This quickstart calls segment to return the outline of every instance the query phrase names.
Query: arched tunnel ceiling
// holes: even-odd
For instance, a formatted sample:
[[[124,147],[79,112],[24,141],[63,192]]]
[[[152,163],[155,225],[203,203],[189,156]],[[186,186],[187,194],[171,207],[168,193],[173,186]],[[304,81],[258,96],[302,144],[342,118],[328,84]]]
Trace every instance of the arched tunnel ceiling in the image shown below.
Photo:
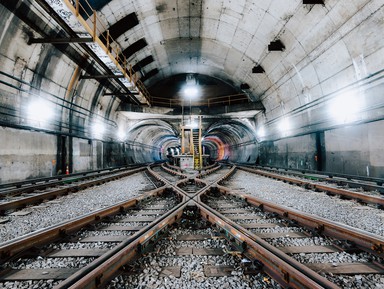
[[[232,85],[240,90],[240,86],[245,83],[249,85],[248,95],[251,101],[263,101],[264,105],[272,109],[281,101],[288,102],[295,96],[301,96],[304,90],[308,93],[320,84],[327,69],[319,63],[313,64],[314,60],[322,54],[321,50],[330,48],[325,42],[331,37],[340,43],[332,53],[354,58],[349,54],[348,39],[342,39],[348,31],[339,31],[352,29],[361,23],[344,25],[360,11],[363,18],[370,15],[363,15],[374,9],[380,1],[357,0],[345,1],[327,0],[324,5],[303,4],[302,0],[231,1],[227,0],[149,0],[145,1],[139,0],[124,1],[114,0],[94,0],[89,2],[95,9],[104,26],[115,31],[116,41],[125,52],[130,64],[135,65],[151,57],[151,61],[136,66],[148,88],[162,80],[178,74],[193,73],[212,76]],[[269,51],[269,44],[279,39],[284,47],[283,51]],[[260,74],[251,72],[260,64],[265,73]],[[322,96],[321,86],[314,91],[316,97]],[[291,89],[289,97],[285,96],[287,89]],[[290,77],[296,73],[300,74],[296,79]],[[273,100],[265,99],[272,94]],[[346,68],[340,66],[335,71]],[[309,77],[304,74],[301,70],[305,70]]]
[[[179,141],[178,134],[177,130],[169,123],[162,120],[151,119],[147,120],[135,120],[134,123],[129,126],[126,132],[126,136],[132,143],[145,144],[149,145],[156,148],[161,148],[164,150],[168,147],[174,147],[180,145]]]
[[[326,102],[346,88],[363,91],[369,88],[371,75],[379,79],[384,66],[384,38],[380,36],[384,28],[384,4],[382,0],[352,0],[348,1],[330,0],[319,1],[291,0],[238,1],[228,0],[87,0],[93,7],[104,32],[109,29],[115,40],[112,46],[119,45],[121,54],[127,57],[136,75],[142,79],[147,87],[159,91],[158,95],[170,96],[156,85],[179,75],[192,74],[201,75],[220,80],[235,90],[244,92],[249,99],[249,103],[238,108],[232,104],[216,109],[204,107],[192,107],[192,114],[204,115],[205,135],[216,136],[232,144],[233,139],[226,137],[231,127],[239,127],[231,120],[236,119],[242,120],[247,118],[253,122],[250,133],[254,134],[255,125],[261,123],[274,128],[271,139],[281,137],[278,131],[278,120],[290,114],[302,130],[294,133],[305,133],[307,128],[315,130],[315,123],[329,123],[325,115]],[[81,83],[83,98],[96,107],[101,103],[109,107],[107,116],[100,108],[100,113],[112,119],[121,112],[129,118],[166,120],[174,128],[169,132],[166,123],[158,123],[152,127],[166,126],[156,139],[162,139],[172,131],[177,135],[182,110],[137,107],[113,97],[112,88],[101,85],[96,89],[93,81],[83,79]],[[44,3],[49,3],[64,20],[70,18],[68,10],[63,10],[65,0],[36,0],[37,4],[27,1],[35,12]],[[75,65],[69,62],[66,81],[61,79],[61,72],[46,71],[44,77],[50,79],[65,87],[69,86]],[[46,26],[53,31],[61,31],[62,27],[45,15]],[[76,34],[83,37],[83,31],[76,26],[70,26]],[[12,9],[24,1],[20,0],[8,5]],[[30,47],[29,56],[45,49],[40,47],[34,53]],[[156,129],[151,129],[147,135],[156,134]],[[92,17],[87,17],[87,24],[92,23]],[[316,2],[325,4],[303,4],[307,2]],[[83,5],[86,0],[79,0]],[[66,1],[73,4],[77,1]],[[80,47],[72,44],[72,48]],[[94,111],[93,105],[89,110]]]
[[[384,25],[380,23],[383,7],[382,1],[357,0],[343,1],[333,0],[317,1],[295,0],[236,1],[226,0],[133,0],[129,1],[109,0],[94,0],[89,2],[95,9],[104,27],[109,29],[125,55],[147,87],[151,88],[155,84],[179,74],[192,73],[213,77],[231,85],[240,92],[242,88],[251,102],[260,102],[272,118],[289,112],[304,104],[322,97],[352,83],[357,80],[353,72],[364,70],[367,74],[377,72],[378,65],[365,61],[365,57],[377,52],[377,48],[383,46],[383,40],[375,36]],[[167,97],[166,92],[159,91],[155,94]],[[329,80],[337,77],[337,83],[330,84]],[[306,3],[325,3],[319,5]]]
[[[311,32],[311,28],[315,27],[330,7],[337,4],[328,4],[327,9],[310,5],[303,5],[302,1],[295,0],[283,1],[219,1],[215,0],[130,1],[123,4],[119,1],[93,1],[99,9],[99,13],[108,26],[112,26],[127,15],[135,12],[139,20],[139,24],[118,37],[117,41],[125,49],[143,38],[149,44],[128,60],[135,63],[151,55],[156,60],[142,70],[143,75],[157,68],[158,73],[147,80],[145,84],[149,86],[165,78],[182,73],[195,73],[213,76],[240,88],[241,83],[249,83],[252,92],[250,96],[253,101],[259,100],[261,95],[279,79],[272,79],[268,74],[260,76],[252,73],[252,69],[257,63],[262,63],[265,70],[272,72],[283,61],[281,53],[277,52],[268,53],[268,44],[272,41],[281,37],[288,51],[300,49],[301,58],[305,57],[312,47],[308,47],[308,51],[296,40],[310,38],[307,34]],[[303,22],[303,18],[309,25],[299,27]],[[303,60],[299,58],[293,61]],[[283,77],[283,73],[277,77]],[[310,13],[312,9],[317,10]],[[312,14],[318,15],[314,18]]]

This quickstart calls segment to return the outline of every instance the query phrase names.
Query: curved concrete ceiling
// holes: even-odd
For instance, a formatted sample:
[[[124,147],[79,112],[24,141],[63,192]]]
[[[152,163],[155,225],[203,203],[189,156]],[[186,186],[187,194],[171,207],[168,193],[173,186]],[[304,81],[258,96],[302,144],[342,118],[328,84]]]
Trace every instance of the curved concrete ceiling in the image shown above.
[[[289,51],[297,45],[297,38],[306,38],[312,27],[304,29],[297,29],[297,25],[303,22],[302,16],[312,20],[311,27],[317,26],[319,18],[308,15],[313,6],[303,5],[301,1],[218,1],[214,0],[152,1],[131,1],[123,5],[119,0],[111,1],[102,1],[105,5],[99,9],[98,13],[108,26],[112,26],[127,15],[135,12],[139,20],[139,24],[118,37],[117,41],[124,49],[144,38],[148,45],[130,57],[129,61],[136,63],[152,54],[155,61],[142,70],[143,76],[154,69],[158,69],[158,73],[145,82],[150,86],[158,81],[176,74],[187,73],[195,73],[209,75],[233,84],[239,88],[242,83],[248,83],[251,88],[253,100],[257,100],[275,81],[267,74],[261,77],[252,74],[252,68],[257,64],[263,64],[272,71],[283,59],[282,53],[268,53],[268,45],[271,41],[281,38]],[[313,10],[320,10],[323,17],[322,7]],[[315,14],[319,11],[314,11],[310,14]],[[100,1],[93,1],[95,4]]]
[[[129,1],[109,0],[94,0],[89,2],[95,10],[102,26],[111,33],[122,52],[148,87],[178,74],[195,73],[217,78],[232,85],[238,89],[243,88],[250,101],[257,102],[261,101],[270,119],[276,118],[315,100],[333,93],[381,69],[382,59],[378,63],[373,60],[384,46],[382,38],[377,36],[382,30],[383,26],[382,22],[383,4],[381,0],[361,0],[339,1],[335,0],[317,1],[291,0],[241,1],[219,0],[133,0]],[[302,4],[306,2],[316,2],[325,4]],[[55,0],[47,0],[52,5],[57,5]],[[66,15],[65,11],[58,9],[59,13]],[[80,0],[84,6],[85,0]]]
[[[271,130],[262,140],[278,139],[283,136],[279,131],[279,120],[289,118],[293,120],[293,134],[305,133],[319,129],[325,129],[334,125],[327,115],[327,106],[333,98],[346,91],[352,94],[357,91],[367,107],[361,121],[368,121],[374,114],[369,112],[382,98],[371,87],[380,88],[384,64],[384,38],[380,36],[384,30],[384,4],[382,0],[324,0],[325,5],[303,4],[304,0],[266,0],[260,1],[234,0],[87,0],[95,9],[101,25],[113,35],[116,41],[111,46],[119,45],[135,71],[149,88],[156,88],[156,84],[180,74],[199,74],[218,79],[236,89],[244,91],[250,102],[243,106],[227,105],[216,109],[200,108],[200,115],[207,115],[207,137],[218,138],[227,145],[244,142],[241,137],[229,135],[231,130],[241,133],[246,130],[246,141],[253,141],[256,137],[255,128],[262,125]],[[41,9],[46,3],[56,8],[64,1],[48,0],[24,1],[20,0],[3,4],[8,9],[7,13],[2,10],[4,29],[0,49],[10,88],[6,89],[7,93],[18,87],[31,83],[33,89],[45,89],[56,97],[51,101],[58,104],[63,100],[58,127],[72,125],[68,114],[74,114],[73,118],[82,130],[92,124],[93,114],[115,121],[120,110],[157,113],[156,118],[180,115],[180,110],[164,110],[135,106],[124,97],[118,98],[112,93],[120,90],[118,80],[79,79],[79,74],[96,75],[114,73],[85,53],[89,47],[80,44],[58,45],[26,45],[30,36],[50,38],[68,36],[84,36],[78,26],[70,26],[71,31],[54,17],[50,17],[49,9]],[[132,140],[140,139],[144,143],[153,140],[158,143],[166,139],[173,140],[178,134],[177,129],[170,129],[167,122],[151,123],[145,120],[146,126],[140,125],[132,129],[135,136]],[[233,118],[252,120],[251,129],[243,129]],[[62,19],[67,19],[70,13],[59,7],[56,11]],[[230,112],[238,115],[218,121],[221,116]],[[151,127],[141,139],[138,131],[148,128],[147,123]],[[16,107],[24,102],[20,99],[10,104]],[[291,135],[286,128],[283,137]],[[261,102],[262,106],[252,106]],[[259,113],[264,108],[264,113]]]
[[[245,145],[254,144],[257,142],[256,137],[256,132],[254,131],[254,127],[250,122],[245,119],[241,120],[224,120],[218,121],[213,124],[207,129],[203,139],[203,145],[207,147],[211,156],[220,160],[227,159],[234,153],[237,151],[236,147],[247,146]],[[247,161],[244,158],[245,154],[237,156],[237,162]]]
[[[151,119],[149,120],[144,120],[138,121],[134,124],[130,125],[126,133],[126,138],[133,144],[137,144],[142,146],[146,144],[155,148],[161,148],[163,152],[169,147],[175,147],[180,145],[178,137],[178,133],[176,129],[170,124],[164,121],[160,120]]]
[[[107,28],[118,27],[119,22],[131,15],[136,15],[137,25],[126,26],[126,31],[121,27],[116,40],[124,51],[128,51],[128,61],[139,68],[142,79],[148,87],[178,74],[193,73],[212,76],[230,84],[239,90],[242,87],[251,102],[261,102],[266,113],[266,121],[270,122],[327,96],[332,95],[362,79],[381,70],[384,65],[382,58],[378,59],[378,54],[384,46],[383,37],[377,37],[384,28],[382,20],[383,4],[380,0],[360,0],[340,1],[336,0],[316,1],[325,5],[307,4],[302,0],[231,1],[227,0],[133,0],[126,2],[115,0],[93,0],[98,14]],[[312,122],[324,122],[323,119],[311,119],[312,116],[299,116],[306,126]],[[143,61],[150,58],[150,62]]]

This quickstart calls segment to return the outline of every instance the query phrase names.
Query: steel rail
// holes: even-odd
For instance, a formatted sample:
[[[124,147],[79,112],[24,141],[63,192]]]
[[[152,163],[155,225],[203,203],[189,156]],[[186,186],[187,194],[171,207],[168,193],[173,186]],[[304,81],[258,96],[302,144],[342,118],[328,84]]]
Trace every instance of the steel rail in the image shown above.
[[[104,218],[110,216],[112,216],[124,211],[129,208],[136,205],[138,202],[162,193],[166,190],[165,186],[148,192],[142,195],[106,208],[95,211],[89,214],[72,219],[47,228],[36,231],[0,244],[0,261],[4,261],[19,254],[24,251],[59,239],[64,235],[75,232],[87,225],[91,224]]]
[[[260,261],[263,265],[263,271],[270,276],[284,287],[289,288],[330,288],[335,289],[339,287],[318,274],[287,255],[255,235],[251,233],[203,203],[199,201],[198,207],[203,218],[215,225],[228,240],[233,242],[234,238],[238,243],[241,250],[242,248],[244,254],[251,259]]]
[[[310,289],[317,288],[329,288],[335,289],[339,287],[314,271],[303,265],[250,232],[235,223],[203,203],[201,200],[201,196],[213,189],[220,187],[217,183],[229,178],[237,170],[236,166],[233,166],[230,171],[223,176],[219,177],[214,183],[208,184],[193,195],[187,194],[192,199],[192,203],[198,207],[202,217],[220,229],[224,230],[225,236],[231,242],[237,240],[238,245],[241,249],[245,243],[246,244],[244,253],[252,259],[260,261],[264,266],[263,270],[270,276],[285,287],[296,288],[306,288]],[[175,189],[179,190],[181,189],[172,184],[170,184]],[[202,180],[195,178],[195,181],[202,181]],[[186,182],[184,179],[180,182]]]
[[[64,188],[60,188],[53,191],[40,193],[33,196],[26,197],[21,199],[11,201],[3,203],[0,203],[0,214],[5,211],[18,209],[24,207],[28,205],[39,203],[45,200],[50,199],[67,194],[71,192],[79,191],[87,188],[91,186],[98,185],[114,180],[128,176],[141,171],[145,170],[145,166],[141,168],[135,169],[124,172],[117,172],[112,175],[109,173],[104,173],[110,176],[98,178],[81,184],[69,184]],[[60,183],[65,184],[65,180]],[[101,175],[97,175],[94,177],[98,177]],[[51,187],[51,184],[48,185]]]
[[[213,223],[222,227],[228,224],[243,234],[257,243],[258,245],[263,244],[265,249],[273,254],[270,255],[260,255],[260,248],[255,250],[247,251],[249,256],[261,261],[267,267],[265,272],[284,286],[296,288],[338,288],[335,284],[329,281],[304,265],[301,264],[284,253],[265,242],[260,238],[218,213],[216,215],[217,219]],[[211,189],[217,189],[223,193],[231,194],[237,198],[241,198],[252,205],[260,207],[267,211],[269,207],[262,204],[249,201],[252,197],[234,192],[227,188],[218,184],[224,181],[236,172],[237,167],[233,166],[226,174],[194,194],[189,196],[197,205],[201,205],[211,213],[216,211],[208,207],[201,201],[200,197]],[[323,234],[329,234],[328,226],[322,226],[329,220],[321,219],[325,221],[318,224],[317,222],[315,226],[311,223],[313,228],[318,230],[323,229]],[[292,212],[287,211],[285,207],[280,211],[273,210],[270,212],[276,212],[284,218],[294,216]],[[323,284],[318,287],[314,287],[313,284],[307,286],[300,282],[312,282],[305,279],[308,278],[314,280],[316,284]],[[296,211],[295,218],[291,218],[300,223],[301,212]],[[308,275],[302,279],[302,276],[297,279],[291,276],[298,276],[296,271],[304,273]],[[361,242],[361,238],[368,232],[361,232],[357,238],[359,245]],[[345,239],[343,234],[332,234],[332,236],[341,239]],[[237,234],[231,234],[230,239],[236,239]],[[380,252],[381,245],[376,246]],[[377,237],[370,233],[371,237]],[[245,239],[239,239],[241,243]],[[270,260],[276,260],[277,264]],[[352,232],[357,230],[351,228]],[[231,232],[229,229],[224,232]],[[374,245],[372,249],[377,248]],[[287,265],[289,269],[285,269]],[[372,247],[368,245],[369,249]]]
[[[286,175],[293,175],[302,178],[313,179],[317,179],[320,181],[324,181],[338,184],[348,186],[352,188],[361,188],[365,191],[377,191],[384,195],[384,178],[367,177],[363,176],[355,175],[349,175],[345,174],[328,172],[324,171],[318,171],[301,169],[272,167],[264,166],[251,166],[244,164],[239,164],[239,166],[262,170],[274,173]]]
[[[196,178],[201,178],[214,172],[222,168],[222,166],[223,165],[219,164],[216,166],[210,166],[205,169],[205,172],[203,172],[197,175]]]
[[[163,170],[173,175],[178,176],[182,178],[186,178],[187,176],[184,174],[178,171],[172,170],[174,169],[169,168],[163,164],[162,163],[161,167]]]
[[[314,190],[322,191],[331,194],[339,195],[347,198],[351,198],[359,200],[365,203],[375,204],[384,207],[384,198],[377,196],[369,195],[357,192],[353,192],[345,189],[335,188],[329,186],[317,184],[308,181],[300,180],[280,175],[274,173],[266,172],[260,170],[243,167],[238,167],[239,169],[256,174],[267,177],[286,182],[290,184],[294,184],[308,188]]]
[[[182,189],[178,186],[183,184],[184,183],[189,181],[189,179],[185,180],[185,179],[179,181],[175,183],[171,183],[166,179],[162,177],[158,174],[152,170],[151,166],[148,166],[147,171],[151,174],[157,179],[163,182],[167,185],[167,187],[171,188],[176,191],[184,195],[190,199],[193,199],[200,194],[206,190],[213,186],[216,186],[216,184],[221,178],[216,181],[212,182],[209,184],[205,181],[201,179],[196,178],[192,179],[197,183],[201,183],[205,186],[203,187],[195,193],[193,194],[189,194],[182,190]],[[189,176],[185,175],[186,179]]]
[[[18,188],[19,189],[28,189],[29,187],[25,185],[35,185],[38,183],[46,183],[38,185],[53,185],[60,184],[64,182],[66,183],[70,181],[76,181],[80,178],[75,178],[79,176],[88,177],[101,176],[107,174],[109,174],[129,169],[130,170],[141,167],[136,165],[134,166],[127,166],[111,168],[89,171],[67,174],[69,175],[63,174],[59,175],[50,177],[37,178],[14,182],[8,183],[4,183],[0,184],[0,188],[1,192],[0,195],[6,189]],[[142,166],[144,168],[148,165],[146,164]]]
[[[284,173],[291,174],[291,172],[297,174],[298,176],[302,176],[307,173],[310,174],[322,175],[327,176],[330,178],[334,178],[334,177],[347,179],[348,180],[357,180],[376,183],[378,186],[382,186],[384,183],[384,178],[368,177],[356,175],[350,175],[339,173],[323,171],[319,171],[303,169],[286,168],[282,167],[278,167],[264,166],[260,165],[256,167],[260,167],[263,170],[283,172],[279,170],[283,170],[286,171],[282,173]],[[246,164],[242,164],[239,166],[246,166]]]
[[[188,206],[197,206],[200,210],[201,215],[210,222],[223,230],[229,240],[237,242],[240,247],[244,249],[244,253],[253,259],[262,260],[264,267],[264,271],[283,285],[291,286],[293,288],[338,288],[338,287],[308,268],[301,268],[301,264],[296,265],[304,271],[301,271],[289,264],[280,257],[270,251],[275,250],[271,245],[262,246],[261,243],[266,243],[259,238],[250,236],[248,232],[244,233],[230,225],[230,221],[223,216],[215,215],[209,207],[202,203],[199,196],[215,187],[217,183],[213,182],[191,196],[184,192],[179,188],[164,179],[148,167],[148,171],[158,179],[165,183],[167,188],[171,187],[176,193],[181,192],[184,197],[183,202],[172,211],[166,220],[161,223],[162,228],[168,228],[168,225],[177,221],[182,217],[183,210]],[[120,245],[113,250],[94,261],[91,265],[92,269],[86,267],[71,277],[59,284],[55,289],[72,288],[97,288],[104,285],[117,274],[118,270],[124,265],[132,261],[139,256],[143,242],[150,242],[151,236],[147,234],[145,235]],[[152,236],[157,236],[157,230],[161,230],[158,224],[155,228],[151,229]],[[308,276],[302,273],[309,270]],[[313,276],[317,277],[312,280]],[[230,172],[234,171],[234,167]],[[284,256],[288,257],[284,254],[280,252]]]
[[[153,245],[156,240],[160,238],[169,227],[176,222],[181,219],[184,210],[188,203],[184,195],[184,197],[181,203],[139,231],[134,235],[97,259],[87,266],[81,269],[75,274],[58,284],[54,289],[81,288],[81,289],[92,288],[98,288],[104,285],[117,274],[121,267],[136,259]]]
[[[216,186],[220,192],[234,196],[243,199],[248,203],[257,207],[265,211],[278,214],[280,217],[298,222],[298,223],[319,233],[333,237],[338,239],[351,241],[359,247],[380,257],[384,257],[384,239],[374,234],[339,223],[328,220],[324,218],[301,212],[297,210],[280,205],[258,198],[248,195],[239,193],[220,185]]]
[[[183,173],[184,170],[179,167],[175,166],[172,165],[167,162],[166,161],[165,166],[171,169],[172,170],[177,171],[181,173]]]
[[[256,259],[260,261],[264,264],[266,273],[281,284],[287,287],[298,288],[340,288],[334,284],[307,267],[301,264],[255,235],[250,233],[232,221],[220,214],[203,203],[200,198],[203,194],[217,187],[217,183],[231,176],[237,170],[234,165],[230,171],[210,184],[202,180],[195,178],[195,182],[200,182],[207,185],[194,194],[188,196],[193,200],[193,204],[197,206],[200,210],[201,215],[211,223],[217,227],[224,228],[225,232],[231,232],[228,240],[238,239],[240,246],[246,241],[247,247],[247,253],[252,259]],[[181,190],[177,185],[170,184],[176,190]],[[189,180],[183,180],[177,183],[187,182]],[[165,182],[169,184],[166,179]]]

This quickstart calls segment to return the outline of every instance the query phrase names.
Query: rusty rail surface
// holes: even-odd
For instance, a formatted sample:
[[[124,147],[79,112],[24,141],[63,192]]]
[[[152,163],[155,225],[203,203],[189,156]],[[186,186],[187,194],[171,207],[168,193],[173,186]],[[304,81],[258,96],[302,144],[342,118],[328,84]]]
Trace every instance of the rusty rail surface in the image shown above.
[[[181,219],[184,209],[187,205],[186,200],[185,200],[172,210],[154,221],[126,241],[120,244],[110,251],[103,255],[88,266],[81,269],[75,274],[65,280],[53,288],[56,289],[64,289],[71,288],[75,289],[98,288],[103,286],[115,276],[121,268],[123,266],[136,259],[149,248],[153,245],[155,241],[159,239],[171,225]]]
[[[229,240],[236,243],[239,248],[243,248],[243,253],[253,259],[261,261],[265,272],[285,287],[298,288],[339,288],[339,287],[305,266],[299,263],[285,254],[271,246],[255,235],[240,227],[228,219],[218,213],[214,213],[212,209],[203,204],[200,199],[201,195],[216,187],[222,190],[226,191],[224,187],[217,185],[217,182],[221,182],[228,178],[236,171],[237,167],[232,167],[232,169],[223,176],[218,179],[217,181],[207,185],[195,194],[189,195],[189,202],[185,205],[193,205],[198,207],[203,218],[215,225],[225,236]],[[176,192],[183,191],[151,170],[148,171],[152,174],[157,176],[155,177],[166,184],[168,188],[172,187]],[[87,287],[87,282],[79,282],[74,286],[69,288],[95,288],[104,283],[92,281],[92,287]],[[100,269],[99,273],[90,273],[93,279],[105,282],[102,273],[103,269]],[[283,210],[281,214],[286,216],[287,210]],[[233,194],[238,197],[245,197],[243,195]],[[268,208],[264,202],[263,209]],[[179,183],[187,181],[182,179]],[[185,192],[184,196],[188,196]],[[378,243],[378,247],[382,246]],[[112,273],[108,275],[112,277]]]
[[[225,194],[229,194],[243,199],[248,203],[254,206],[258,207],[264,211],[275,213],[279,215],[280,217],[298,222],[301,225],[311,229],[319,233],[343,240],[348,240],[365,250],[373,253],[380,257],[384,257],[384,239],[374,234],[355,228],[335,222],[316,216],[301,212],[297,210],[280,205],[258,198],[248,195],[235,192],[223,186],[218,185],[217,187],[219,191]]]
[[[0,197],[15,196],[25,193],[30,193],[35,190],[39,190],[48,188],[60,185],[64,185],[75,182],[88,180],[93,178],[100,177],[107,175],[115,174],[124,171],[129,170],[133,170],[142,167],[143,169],[146,165],[141,165],[143,166],[124,167],[106,169],[93,171],[89,171],[64,175],[60,175],[52,177],[46,177],[21,181],[14,182],[10,183],[0,184]]]
[[[161,224],[159,224],[150,231],[156,231],[160,230],[160,226],[166,227],[179,220],[182,216],[183,211],[186,206],[197,206],[200,210],[202,217],[212,223],[220,229],[225,231],[226,236],[231,242],[236,242],[239,247],[244,248],[244,253],[253,259],[260,260],[265,266],[264,271],[283,285],[291,286],[293,288],[329,288],[336,289],[338,287],[308,268],[300,268],[302,271],[293,267],[274,253],[270,251],[273,247],[269,245],[266,249],[262,244],[266,243],[260,239],[260,243],[238,230],[223,218],[221,218],[213,213],[195,197],[190,197],[181,204],[181,207],[176,208]],[[108,281],[116,275],[121,267],[140,256],[141,249],[143,242],[150,240],[150,236],[146,235],[136,239],[128,244],[123,244],[114,250],[98,259],[94,262],[92,271],[86,267],[71,277],[59,284],[55,289],[60,289],[69,288],[73,289],[82,288],[98,288],[105,285]],[[207,186],[197,194],[199,195],[210,190],[213,186]],[[158,174],[158,179],[163,179]],[[164,183],[170,183],[164,179]],[[307,276],[302,272],[307,272]],[[299,264],[296,266],[304,266]],[[184,193],[185,197],[188,194]],[[155,172],[149,172],[156,174]]]
[[[102,184],[110,181],[119,179],[133,174],[142,171],[147,168],[143,167],[123,172],[115,173],[111,175],[104,177],[99,178],[79,184],[69,184],[64,187],[58,188],[48,192],[36,193],[36,195],[24,197],[24,198],[6,202],[0,204],[0,215],[9,210],[13,210],[25,207],[25,206],[43,202],[45,200],[53,199],[59,196],[65,195],[71,192],[75,192],[83,190],[89,187]],[[51,184],[48,185],[51,186]]]
[[[149,197],[158,195],[162,193],[167,189],[164,185],[163,187],[155,189],[137,197],[110,207],[96,211],[86,215],[71,220],[63,222],[57,225],[33,232],[18,238],[0,244],[0,261],[3,261],[20,253],[31,248],[55,241],[59,239],[64,235],[75,232],[87,225],[91,224],[106,217],[115,215],[126,210],[127,209],[136,205],[140,201],[149,198]]]
[[[312,174],[317,175],[311,177],[319,178],[329,181],[339,181],[349,183],[348,181],[353,180],[357,180],[367,182],[366,186],[368,187],[372,186],[368,183],[374,183],[378,185],[373,187],[382,187],[384,183],[384,179],[376,177],[369,177],[358,175],[351,175],[334,172],[324,171],[320,171],[304,169],[287,168],[281,167],[263,166],[265,165],[250,166],[245,164],[241,164],[240,166],[251,167],[256,169],[260,168],[260,169],[272,172],[276,172],[286,174],[293,174],[298,176],[305,177],[305,174]],[[335,178],[341,178],[338,180],[332,180]]]
[[[222,165],[220,164],[217,165],[215,164],[211,166],[206,167],[206,168],[201,169],[206,171],[204,172],[203,172],[197,175],[196,178],[201,178],[214,172],[222,168]]]
[[[312,270],[293,259],[255,235],[247,231],[232,221],[200,202],[198,205],[202,217],[217,227],[224,236],[230,241],[235,241],[243,251],[242,253],[251,259],[260,261],[263,265],[263,271],[270,276],[284,287],[289,288],[340,288],[333,283],[329,281]]]
[[[307,181],[288,177],[273,173],[267,172],[261,170],[244,167],[238,167],[239,169],[266,177],[271,178],[292,184],[305,187],[309,189],[325,192],[330,194],[339,195],[345,198],[356,199],[365,203],[375,204],[384,207],[384,198],[382,197],[364,194],[365,193],[354,192],[344,189],[336,188],[324,185],[317,184]]]
[[[230,194],[264,210],[276,213],[284,218],[289,218],[324,233],[343,239],[349,238],[363,248],[382,254],[384,240],[353,228],[354,234],[345,235],[345,228],[321,218],[315,218],[309,215],[235,192],[217,183],[223,182],[238,169],[234,166],[231,170],[214,182],[208,183],[195,178],[194,182],[200,182],[205,186],[194,194],[188,194],[165,179],[148,167],[148,172],[165,185],[129,202],[98,211],[86,221],[77,220],[72,224],[65,224],[61,232],[59,228],[52,228],[52,237],[42,232],[32,233],[31,236],[40,235],[46,243],[56,239],[64,232],[68,233],[79,229],[85,223],[91,223],[110,214],[115,214],[127,208],[136,204],[139,200],[162,193],[166,190],[173,190],[184,198],[182,202],[173,209],[112,250],[103,255],[90,264],[56,286],[55,289],[72,288],[98,288],[106,285],[109,280],[117,275],[121,267],[137,258],[157,240],[163,236],[165,231],[173,224],[182,218],[183,210],[188,206],[196,206],[204,219],[211,223],[246,256],[253,260],[257,260],[262,263],[263,271],[280,283],[283,287],[298,288],[326,288],[335,289],[339,287],[269,244],[257,236],[238,225],[203,203],[200,198],[204,194],[212,190],[218,190],[225,194]],[[0,253],[6,256],[16,254],[26,247],[11,247],[3,251],[4,246],[0,248]],[[30,248],[35,245],[33,237],[30,244],[23,244]],[[350,229],[347,228],[348,233],[352,233]]]
[[[162,164],[161,167],[163,170],[173,175],[178,176],[181,178],[186,178],[187,176],[181,172],[178,171],[168,167],[164,164]]]

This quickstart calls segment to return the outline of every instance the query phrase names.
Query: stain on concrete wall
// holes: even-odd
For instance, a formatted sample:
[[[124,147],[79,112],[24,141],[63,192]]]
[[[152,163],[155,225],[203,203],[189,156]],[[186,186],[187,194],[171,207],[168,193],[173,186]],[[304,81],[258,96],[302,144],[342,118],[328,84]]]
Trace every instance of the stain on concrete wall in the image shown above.
[[[9,128],[0,128],[0,182],[7,182],[48,176],[56,174],[56,156],[57,140],[56,136],[38,132],[17,130]]]
[[[315,157],[316,155],[316,136],[313,134],[271,142],[263,142],[260,146],[260,164],[262,165],[298,169],[314,170],[317,166]]]
[[[384,132],[382,129],[384,121],[347,127],[325,132],[326,159],[327,161],[325,169],[327,171],[366,176],[377,177],[384,177]]]

